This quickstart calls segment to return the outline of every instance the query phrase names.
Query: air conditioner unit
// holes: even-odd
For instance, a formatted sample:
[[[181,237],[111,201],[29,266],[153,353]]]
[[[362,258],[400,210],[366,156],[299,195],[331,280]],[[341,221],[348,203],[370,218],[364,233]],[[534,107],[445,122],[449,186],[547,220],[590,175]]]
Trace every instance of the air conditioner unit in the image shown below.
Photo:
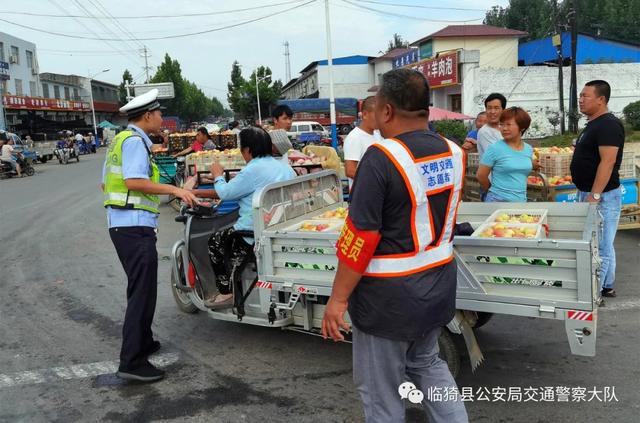
[[[38,70],[36,68],[32,68],[31,71],[32,75],[38,75]]]
[[[13,64],[14,64],[18,63],[18,57],[15,55],[11,55],[9,58],[9,62]]]

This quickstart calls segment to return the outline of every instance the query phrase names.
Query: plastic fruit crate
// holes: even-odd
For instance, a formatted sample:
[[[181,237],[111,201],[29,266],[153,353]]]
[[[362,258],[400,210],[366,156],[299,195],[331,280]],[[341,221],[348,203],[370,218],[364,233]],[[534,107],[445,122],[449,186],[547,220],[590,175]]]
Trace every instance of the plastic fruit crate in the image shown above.
[[[466,175],[471,176],[475,176],[477,172],[479,165],[479,161],[480,161],[478,153],[467,153]]]
[[[488,219],[485,220],[485,223],[502,223],[511,225],[512,224],[534,224],[541,225],[547,223],[547,209],[498,209],[491,214]],[[535,218],[535,221],[527,222],[522,222],[519,218],[524,215]],[[516,221],[511,219],[515,218],[519,219]]]
[[[573,154],[569,153],[552,154],[550,153],[540,153],[539,159],[541,166],[540,172],[550,177],[554,176],[558,176],[562,177],[570,174],[570,165]]]
[[[327,233],[338,232],[343,228],[344,222],[340,220],[335,219],[327,220],[307,220],[296,224],[289,227],[285,229],[285,232],[292,232],[315,233]]]
[[[546,232],[542,224],[525,224],[485,222],[476,229],[471,236],[485,238],[506,238],[529,239],[540,239],[546,237]]]
[[[636,178],[635,155],[634,151],[623,151],[622,159],[619,171],[619,175],[620,179]]]

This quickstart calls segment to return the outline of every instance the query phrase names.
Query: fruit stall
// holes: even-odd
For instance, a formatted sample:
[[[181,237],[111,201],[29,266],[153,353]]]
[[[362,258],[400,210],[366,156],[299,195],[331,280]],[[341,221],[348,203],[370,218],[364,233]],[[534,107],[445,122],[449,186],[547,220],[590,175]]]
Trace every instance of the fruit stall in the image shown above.
[[[534,148],[534,159],[539,160],[541,167],[540,172],[532,172],[528,178],[527,197],[529,202],[577,202],[577,187],[573,184],[570,172],[570,165],[573,153],[573,147],[548,147],[546,148]],[[619,225],[619,229],[631,229],[640,228],[640,184],[633,151],[624,151],[620,171],[620,179],[622,190],[622,200],[623,206]],[[463,197],[464,201],[480,202],[480,186],[475,176],[479,165],[478,153],[469,153],[467,157],[467,164]]]

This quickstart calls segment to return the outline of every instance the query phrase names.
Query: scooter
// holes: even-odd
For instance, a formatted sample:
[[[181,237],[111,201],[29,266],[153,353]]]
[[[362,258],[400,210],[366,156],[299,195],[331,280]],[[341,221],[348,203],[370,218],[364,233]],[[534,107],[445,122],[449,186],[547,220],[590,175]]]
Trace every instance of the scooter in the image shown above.
[[[233,226],[239,216],[238,208],[229,209],[223,205],[213,206],[207,203],[201,203],[193,208],[182,207],[180,213],[174,220],[184,224],[184,236],[173,245],[171,256],[172,267],[171,276],[171,287],[174,298],[179,309],[188,313],[203,311],[227,316],[226,320],[241,320],[245,315],[245,302],[256,286],[258,279],[255,255],[253,249],[240,242],[241,238],[254,238],[254,231],[235,231],[230,242],[230,251],[226,259],[230,282],[233,288],[234,298],[233,307],[224,310],[212,311],[205,306],[204,300],[219,293],[216,283],[216,275],[209,254],[208,240],[215,233]]]
[[[16,162],[21,168],[21,173],[27,176],[32,176],[35,174],[35,170],[31,163],[31,159],[25,159],[19,152],[16,156]],[[0,178],[3,179],[9,178],[17,176],[17,171],[14,171],[11,165],[6,162],[0,161]]]

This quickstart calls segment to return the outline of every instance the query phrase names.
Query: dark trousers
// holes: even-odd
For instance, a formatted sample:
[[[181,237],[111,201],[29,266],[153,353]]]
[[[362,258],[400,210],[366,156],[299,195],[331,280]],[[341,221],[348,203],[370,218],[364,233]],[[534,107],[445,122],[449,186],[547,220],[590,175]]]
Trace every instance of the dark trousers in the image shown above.
[[[127,292],[127,305],[123,328],[123,339],[120,357],[120,370],[133,370],[146,362],[147,358],[146,352],[153,342],[151,327],[155,311],[157,295],[157,280],[158,258],[156,248],[156,233],[152,227],[121,227],[109,229],[110,236],[128,279]]]

